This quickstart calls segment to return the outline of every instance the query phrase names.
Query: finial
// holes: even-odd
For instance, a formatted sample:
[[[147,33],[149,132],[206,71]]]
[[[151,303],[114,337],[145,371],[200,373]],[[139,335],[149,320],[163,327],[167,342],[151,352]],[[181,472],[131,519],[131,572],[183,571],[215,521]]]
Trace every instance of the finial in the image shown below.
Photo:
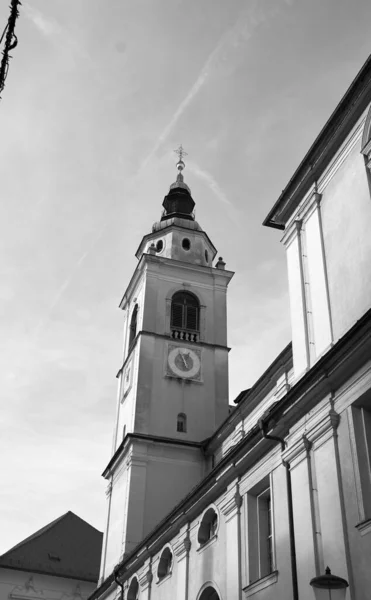
[[[183,160],[183,157],[188,155],[188,154],[184,149],[181,143],[180,145],[174,152],[178,155],[179,159],[176,165],[178,172],[177,181],[183,181],[183,177],[182,172],[185,167],[185,164]]]

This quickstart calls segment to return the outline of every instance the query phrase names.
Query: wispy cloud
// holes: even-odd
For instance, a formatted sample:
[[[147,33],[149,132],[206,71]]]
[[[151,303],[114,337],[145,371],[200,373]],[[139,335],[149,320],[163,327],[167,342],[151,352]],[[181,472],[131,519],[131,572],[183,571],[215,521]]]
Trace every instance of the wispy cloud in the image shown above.
[[[144,169],[168,137],[170,133],[185,111],[204,86],[209,78],[218,68],[222,61],[226,59],[226,55],[230,49],[234,50],[248,41],[259,26],[277,14],[279,8],[276,4],[272,7],[262,7],[258,0],[254,0],[246,7],[241,11],[232,27],[227,30],[220,38],[216,45],[205,61],[195,81],[178,107],[170,120],[158,137],[153,147],[140,166],[139,173]]]
[[[47,37],[52,37],[52,36],[61,32],[61,28],[55,20],[45,16],[43,13],[31,6],[25,2],[23,5],[22,11],[26,16],[43,35]]]
[[[189,171],[204,182],[214,194],[222,204],[232,207],[232,202],[228,198],[224,191],[219,184],[213,175],[209,172],[203,169],[193,161],[187,161],[187,167]]]
[[[263,7],[258,0],[254,0],[241,11],[233,25],[222,35],[203,65],[196,79],[174,113],[170,120],[158,137],[154,145],[140,165],[136,173],[128,183],[130,187],[140,177],[146,167],[169,136],[174,127],[188,107],[204,86],[211,75],[217,72],[222,62],[228,60],[228,51],[237,49],[248,41],[259,26],[277,14],[280,7],[276,5]],[[73,268],[68,278],[63,282],[51,304],[47,315],[36,328],[37,333],[43,328],[49,319],[51,313],[62,297],[79,268],[103,234],[109,222],[108,219],[101,227],[87,251],[85,251]],[[238,224],[238,214],[234,211],[232,204],[213,176],[208,172],[202,169],[194,163],[188,162],[189,168],[206,183],[221,203],[229,207],[229,213],[232,219]],[[55,32],[59,32],[58,25],[54,22],[46,18],[38,11],[27,6],[27,14],[37,27],[46,35],[50,35]],[[284,0],[285,3],[291,3],[292,0]]]

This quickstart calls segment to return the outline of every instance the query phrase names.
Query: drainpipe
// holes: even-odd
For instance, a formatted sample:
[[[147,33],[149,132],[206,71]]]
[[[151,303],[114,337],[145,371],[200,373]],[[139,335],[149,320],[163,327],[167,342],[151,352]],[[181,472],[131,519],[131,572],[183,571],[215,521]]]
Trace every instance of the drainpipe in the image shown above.
[[[286,470],[286,481],[287,495],[288,509],[289,531],[290,545],[291,565],[293,596],[293,600],[299,600],[296,559],[295,538],[294,530],[293,507],[292,492],[291,477],[290,464],[286,461],[282,460],[283,464]],[[280,437],[266,434],[267,427],[267,423],[261,418],[258,423],[263,438],[280,442],[281,446],[281,452],[285,451],[286,444],[285,440]]]
[[[116,571],[114,571],[114,579],[117,584],[121,587],[121,591],[120,600],[124,600],[124,585],[119,581],[118,576],[118,570]]]

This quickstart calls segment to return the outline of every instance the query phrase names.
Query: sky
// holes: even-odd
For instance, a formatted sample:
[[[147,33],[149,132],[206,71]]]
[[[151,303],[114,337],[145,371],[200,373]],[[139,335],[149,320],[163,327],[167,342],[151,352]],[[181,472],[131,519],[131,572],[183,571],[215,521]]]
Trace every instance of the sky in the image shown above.
[[[230,401],[253,384],[290,340],[289,300],[284,250],[280,232],[260,225],[308,149],[370,53],[371,2],[365,0],[87,0],[23,0],[16,29],[18,40],[0,104],[0,383],[0,554],[69,509],[103,531],[106,511],[105,480],[100,476],[110,457],[116,405],[116,373],[121,365],[123,313],[117,307],[136,265],[135,250],[160,215],[163,198],[176,175],[174,150],[181,142],[188,153],[184,175],[196,203],[196,218],[235,275],[229,287],[228,340],[230,347]],[[9,13],[8,2],[0,3],[0,30],[5,26]]]

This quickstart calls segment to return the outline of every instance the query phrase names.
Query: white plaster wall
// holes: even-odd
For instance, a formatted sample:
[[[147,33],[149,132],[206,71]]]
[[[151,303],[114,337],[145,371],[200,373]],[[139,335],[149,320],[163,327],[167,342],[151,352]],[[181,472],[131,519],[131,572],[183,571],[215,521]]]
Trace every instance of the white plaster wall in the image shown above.
[[[118,562],[122,553],[122,546],[125,523],[126,506],[127,500],[126,501],[127,487],[128,483],[127,478],[128,473],[126,468],[123,468],[119,476],[114,480],[111,493],[110,517],[109,518],[107,539],[105,563],[104,576],[107,576]]]
[[[7,600],[15,597],[19,599],[26,598],[50,600],[73,600],[78,585],[81,593],[82,600],[86,600],[96,587],[95,583],[61,577],[46,575],[19,570],[12,569],[0,568],[0,600]],[[26,585],[29,581],[31,576],[34,589],[26,590]]]
[[[316,572],[315,566],[312,523],[310,500],[308,470],[307,459],[305,458],[297,465],[291,469],[291,476],[293,499],[294,522],[297,568],[298,584],[300,591],[300,600],[313,600],[313,593],[312,589],[308,584]]]
[[[322,214],[324,239],[333,327],[335,341],[341,337],[371,306],[371,278],[370,274],[371,254],[371,237],[370,233],[371,211],[371,200],[363,157],[360,153],[360,139],[352,150],[347,158],[324,189],[321,206]]]
[[[226,415],[228,404],[227,350],[204,347],[202,351],[202,382],[189,382],[166,376],[167,344],[165,340],[150,336],[143,336],[141,343],[141,348],[135,417],[135,431],[142,433],[172,437],[184,440],[201,441],[212,434]],[[182,412],[187,415],[187,433],[180,433],[176,431],[177,415]]]
[[[288,281],[289,285],[290,309],[293,357],[295,377],[298,377],[308,367],[307,344],[307,337],[304,307],[304,300],[303,296],[299,236],[296,234],[287,248]]]
[[[309,281],[308,292],[311,298],[311,303],[314,351],[316,358],[322,354],[329,346],[332,340],[330,323],[330,319],[327,295],[327,287],[325,275],[325,268],[323,258],[322,243],[320,229],[319,210],[317,206],[305,222],[304,227],[306,242],[307,260]]]
[[[151,531],[187,494],[196,484],[200,482],[204,474],[203,458],[200,450],[171,446],[159,446],[148,447],[148,456],[146,474],[144,506],[143,532],[144,536]]]
[[[332,571],[338,575],[348,579],[348,575],[345,554],[345,548],[342,521],[337,470],[334,449],[334,441],[332,437],[314,449],[314,455],[317,483],[318,494],[319,514],[321,526],[321,535],[324,563],[331,566]]]

